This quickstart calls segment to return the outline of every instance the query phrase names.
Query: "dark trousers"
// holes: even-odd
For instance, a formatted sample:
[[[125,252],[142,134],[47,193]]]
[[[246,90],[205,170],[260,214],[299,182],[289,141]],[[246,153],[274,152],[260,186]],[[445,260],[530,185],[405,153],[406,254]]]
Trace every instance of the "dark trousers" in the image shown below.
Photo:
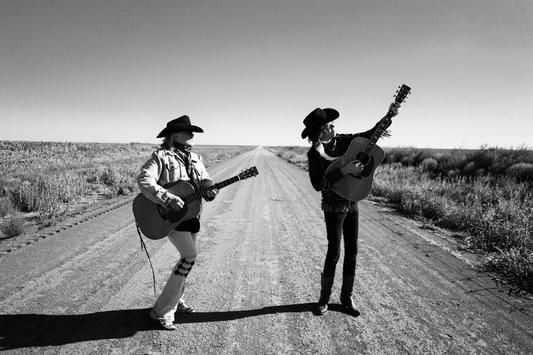
[[[358,236],[358,209],[356,205],[350,212],[325,212],[325,219],[328,243],[328,247],[323,272],[323,276],[329,278],[335,275],[336,266],[340,256],[341,240],[344,239],[344,247],[345,254],[343,266],[343,274],[347,276],[355,276]]]

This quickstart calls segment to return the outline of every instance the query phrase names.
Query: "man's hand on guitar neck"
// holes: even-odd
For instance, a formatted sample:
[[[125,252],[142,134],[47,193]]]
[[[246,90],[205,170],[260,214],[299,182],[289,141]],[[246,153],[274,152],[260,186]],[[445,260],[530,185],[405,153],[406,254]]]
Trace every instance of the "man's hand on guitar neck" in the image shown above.
[[[218,194],[219,190],[215,188],[210,188],[213,186],[213,182],[210,180],[203,180],[201,184],[201,193],[202,197],[208,201],[213,201],[217,194]]]
[[[358,160],[352,160],[343,167],[340,170],[343,175],[352,174],[352,175],[356,175],[360,174],[363,170],[364,167],[362,163]]]
[[[218,193],[218,189],[207,189],[209,190],[202,191],[202,195],[207,201],[211,201],[214,200],[214,199]]]

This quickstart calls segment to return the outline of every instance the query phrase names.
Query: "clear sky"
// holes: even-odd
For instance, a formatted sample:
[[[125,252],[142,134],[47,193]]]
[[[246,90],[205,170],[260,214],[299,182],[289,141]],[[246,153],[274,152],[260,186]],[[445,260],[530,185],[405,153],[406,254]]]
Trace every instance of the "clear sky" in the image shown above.
[[[482,145],[505,147],[533,146],[533,0],[227,0],[0,0],[0,140],[92,142],[159,142],[156,136],[169,120],[185,114],[206,132],[195,137],[195,144],[266,145],[309,145],[300,136],[305,116],[317,107],[333,107],[340,111],[341,117],[335,122],[338,132],[353,133],[369,129],[384,115],[397,87],[403,83],[411,86],[413,92],[390,128],[393,137],[377,142],[383,146],[411,146],[423,148],[478,148]]]

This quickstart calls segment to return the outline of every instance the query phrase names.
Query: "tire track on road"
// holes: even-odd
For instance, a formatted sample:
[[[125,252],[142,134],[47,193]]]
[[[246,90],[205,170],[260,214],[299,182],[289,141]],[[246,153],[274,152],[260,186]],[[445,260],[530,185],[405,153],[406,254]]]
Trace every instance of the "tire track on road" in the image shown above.
[[[58,224],[53,226],[40,229],[35,232],[30,232],[15,237],[0,239],[0,257],[4,256],[19,249],[55,235],[61,232],[109,212],[132,202],[136,194],[133,194],[104,202],[97,202],[92,206],[68,216],[65,222],[58,222]]]

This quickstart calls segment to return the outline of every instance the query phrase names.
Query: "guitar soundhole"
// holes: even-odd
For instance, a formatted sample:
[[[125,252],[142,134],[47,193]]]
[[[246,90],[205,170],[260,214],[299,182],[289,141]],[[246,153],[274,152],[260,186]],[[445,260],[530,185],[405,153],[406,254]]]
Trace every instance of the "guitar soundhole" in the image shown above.
[[[361,178],[370,176],[374,168],[374,164],[375,164],[373,156],[362,151],[356,155],[356,159],[360,161],[364,166],[363,170],[360,175],[359,175],[355,178],[361,179]]]
[[[371,161],[371,155],[368,154],[362,151],[361,151],[356,155],[356,159],[360,161],[364,166],[368,165]]]

